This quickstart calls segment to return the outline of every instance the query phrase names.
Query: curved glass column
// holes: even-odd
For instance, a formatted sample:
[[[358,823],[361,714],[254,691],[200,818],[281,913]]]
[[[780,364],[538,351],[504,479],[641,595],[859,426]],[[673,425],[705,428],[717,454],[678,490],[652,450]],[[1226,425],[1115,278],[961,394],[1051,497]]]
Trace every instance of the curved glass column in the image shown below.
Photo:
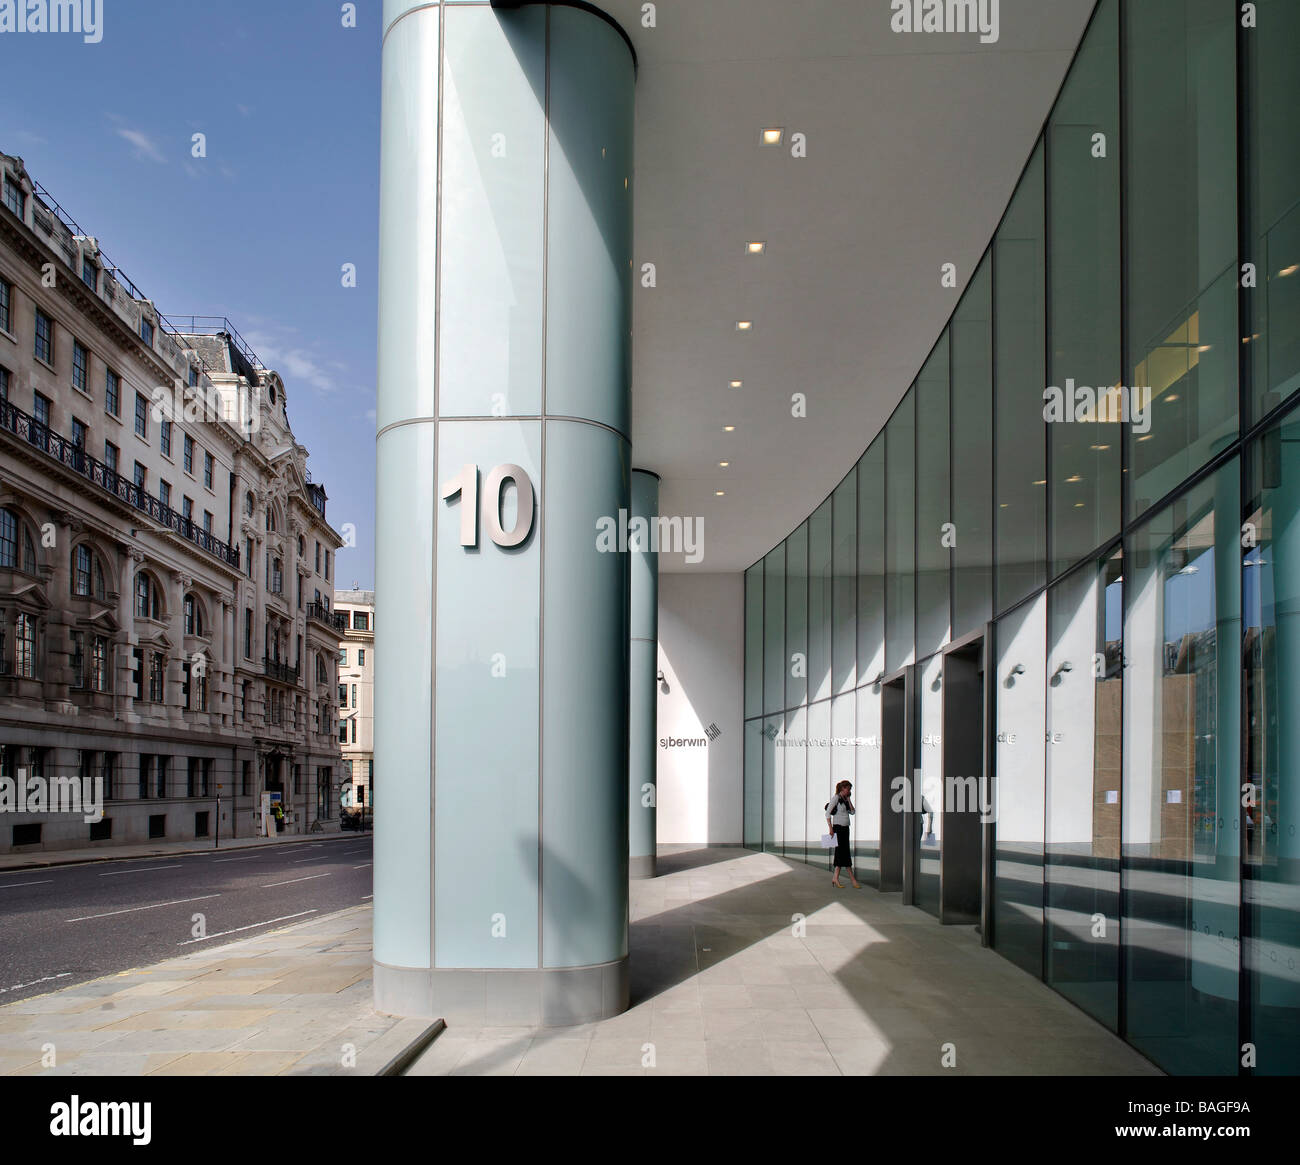
[[[382,113],[377,592],[391,617],[378,620],[376,758],[392,791],[376,818],[374,1002],[380,1011],[482,1022],[574,1024],[622,1012],[628,998],[628,785],[619,775],[628,764],[629,558],[616,533],[631,492],[629,425],[632,168],[634,59],[619,30],[595,11],[566,5],[417,4],[391,0],[385,6]]]
[[[659,515],[659,475],[643,470],[633,470],[629,521],[630,597],[629,752],[628,769],[629,799],[629,873],[634,879],[655,877],[657,830],[656,740],[658,681],[657,604],[658,574],[657,540],[650,539]]]

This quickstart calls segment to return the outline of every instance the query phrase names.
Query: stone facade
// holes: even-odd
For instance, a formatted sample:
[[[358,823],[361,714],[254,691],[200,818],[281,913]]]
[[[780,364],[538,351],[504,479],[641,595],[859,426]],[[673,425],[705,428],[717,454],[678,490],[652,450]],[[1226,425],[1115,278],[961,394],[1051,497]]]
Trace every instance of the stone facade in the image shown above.
[[[339,664],[339,740],[343,755],[343,785],[347,785],[350,776],[353,793],[351,800],[354,806],[360,804],[359,790],[368,814],[374,803],[374,736],[375,603],[373,591],[350,590],[335,592],[336,609],[343,625]]]
[[[169,322],[34,183],[19,160],[0,153],[0,593],[0,779],[74,777],[87,795],[103,780],[103,821],[78,812],[17,812],[0,802],[0,850],[53,849],[202,836],[245,836],[262,828],[262,793],[281,793],[288,832],[302,832],[318,817],[337,824],[340,754],[335,727],[339,620],[333,611],[333,556],[343,541],[326,520],[326,491],[306,471],[307,451],[293,439],[281,376],[263,367],[227,320]]]

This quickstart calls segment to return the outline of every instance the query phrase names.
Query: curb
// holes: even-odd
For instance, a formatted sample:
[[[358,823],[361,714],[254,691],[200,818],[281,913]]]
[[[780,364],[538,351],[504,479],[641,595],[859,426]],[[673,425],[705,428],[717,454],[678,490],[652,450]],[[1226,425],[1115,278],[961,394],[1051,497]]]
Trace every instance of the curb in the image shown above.
[[[145,853],[122,855],[106,850],[100,855],[75,858],[59,858],[53,853],[49,859],[26,861],[16,864],[6,864],[0,858],[0,873],[16,872],[28,869],[47,869],[53,867],[139,860],[151,860],[266,848],[303,843],[311,841],[319,842],[354,840],[367,834],[374,837],[373,830],[362,833],[302,835],[287,841],[282,841],[185,850],[161,849]]]
[[[445,1020],[439,1018],[424,1031],[401,1052],[390,1060],[376,1075],[381,1077],[403,1075],[425,1050],[446,1028]]]

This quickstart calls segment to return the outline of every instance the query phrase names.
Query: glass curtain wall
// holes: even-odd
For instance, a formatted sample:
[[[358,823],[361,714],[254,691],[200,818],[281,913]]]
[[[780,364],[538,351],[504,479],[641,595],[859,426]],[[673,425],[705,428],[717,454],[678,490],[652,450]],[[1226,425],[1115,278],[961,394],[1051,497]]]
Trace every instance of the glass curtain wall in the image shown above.
[[[1241,27],[1235,0],[1101,0],[1000,223],[955,310],[862,458],[807,520],[745,575],[745,843],[822,866],[823,807],[836,779],[855,782],[854,848],[862,881],[880,881],[882,755],[901,755],[888,684],[912,665],[921,799],[913,817],[915,904],[937,914],[943,839],[944,653],[986,633],[993,789],[991,943],[1003,956],[1043,980],[1171,1073],[1284,1074],[1300,1071],[1300,744],[1300,495],[1300,140],[1292,128],[1300,97],[1300,4],[1260,0],[1255,31]]]

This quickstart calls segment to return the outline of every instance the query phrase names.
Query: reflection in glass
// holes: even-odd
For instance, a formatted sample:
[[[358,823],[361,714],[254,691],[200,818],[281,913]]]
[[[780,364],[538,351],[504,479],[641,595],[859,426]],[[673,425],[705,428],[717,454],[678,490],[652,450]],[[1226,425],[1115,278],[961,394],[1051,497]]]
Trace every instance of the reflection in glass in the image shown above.
[[[1042,974],[1043,932],[1044,737],[1046,676],[1044,667],[1046,600],[1042,593],[1002,618],[996,627],[996,808],[993,901],[995,950],[1037,976]]]
[[[761,565],[756,565],[745,572],[745,687],[744,714],[747,719],[762,714],[763,618],[763,569]]]
[[[1127,1038],[1161,1066],[1176,1073],[1235,1073],[1239,952],[1241,588],[1239,468],[1235,460],[1158,513],[1132,535],[1125,600],[1123,853],[1126,1020]]]
[[[764,562],[764,713],[780,712],[785,706],[785,678],[789,669],[786,659],[785,634],[785,579],[786,549],[784,543],[770,551]]]
[[[785,699],[782,708],[794,708],[808,699],[808,523],[804,522],[786,541],[785,674]]]
[[[992,262],[986,256],[977,269],[952,319],[952,424],[951,469],[953,545],[953,638],[981,629],[992,613],[993,562],[992,545],[992,471],[988,451],[992,446]],[[920,466],[932,455],[922,446]]]
[[[1242,812],[1246,843],[1243,895],[1248,913],[1250,938],[1243,957],[1249,974],[1252,1028],[1249,1038],[1257,1048],[1256,1072],[1267,1075],[1300,1074],[1300,814],[1296,813],[1300,797],[1300,421],[1294,412],[1253,444],[1249,461],[1252,498],[1245,531],[1258,544],[1247,549],[1243,567],[1246,706],[1248,711],[1247,770],[1243,778],[1252,794]]]
[[[1053,987],[1114,1031],[1118,1023],[1118,995],[1121,719],[1123,686],[1122,599],[1122,555],[1118,553],[1073,572],[1051,590],[1049,601],[1047,716],[1046,859],[1045,869],[1047,980]]]
[[[949,471],[950,337],[946,330],[919,374],[915,388],[917,449],[915,562],[916,568],[916,641],[919,654],[933,653],[949,641],[951,626],[950,586],[952,553],[951,483]]]
[[[920,738],[919,761],[919,812],[914,814],[916,845],[916,905],[938,917],[940,902],[940,875],[944,797],[942,735],[943,730],[942,655],[935,655],[924,661],[917,667]]]
[[[914,660],[915,642],[915,547],[914,532],[916,485],[914,474],[915,442],[915,388],[909,391],[888,422],[885,431],[887,488],[886,493],[886,636],[886,672],[893,672]]]
[[[1138,516],[1225,446],[1237,430],[1237,240],[1236,169],[1235,5],[1192,0],[1144,0],[1124,6],[1127,37],[1125,156],[1127,310],[1130,353],[1128,372],[1132,423],[1128,429],[1133,517]]]
[[[831,501],[828,497],[815,511],[808,525],[808,692],[810,701],[826,699],[831,693],[831,660],[832,568]]]
[[[1050,241],[1049,385],[1064,392],[1074,385],[1074,407],[1064,414],[1075,419],[1047,425],[1051,451],[1050,520],[1053,576],[1059,575],[1118,535],[1120,526],[1122,414],[1116,406],[1118,395],[1109,391],[1101,398],[1107,407],[1090,409],[1080,390],[1108,390],[1121,383],[1120,146],[1118,20],[1119,0],[1105,0],[1099,5],[1047,128]],[[1004,274],[999,266],[999,293]]]
[[[851,692],[857,682],[855,656],[856,651],[857,561],[857,477],[855,469],[838,486],[833,495],[833,579],[832,648],[833,692],[837,694]]]

